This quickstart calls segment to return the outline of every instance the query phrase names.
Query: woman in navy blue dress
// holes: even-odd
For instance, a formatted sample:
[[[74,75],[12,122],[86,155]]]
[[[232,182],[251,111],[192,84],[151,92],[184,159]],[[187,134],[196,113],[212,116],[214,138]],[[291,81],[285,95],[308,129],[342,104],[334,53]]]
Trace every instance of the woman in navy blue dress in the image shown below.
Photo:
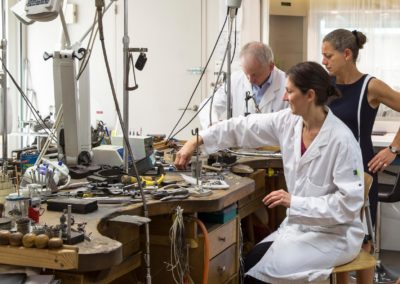
[[[374,175],[374,181],[369,194],[372,221],[375,223],[378,198],[377,178],[376,173],[384,169],[391,164],[399,153],[400,147],[400,131],[398,131],[390,146],[380,151],[375,155],[372,143],[371,136],[373,126],[379,105],[383,104],[399,112],[400,112],[400,93],[394,90],[381,80],[370,76],[359,71],[356,65],[359,51],[363,47],[366,42],[366,36],[361,32],[355,30],[351,31],[343,29],[338,29],[331,32],[324,37],[322,45],[322,52],[323,58],[322,63],[326,68],[342,94],[342,97],[333,101],[329,106],[333,113],[343,121],[352,131],[354,135],[359,142],[362,152],[364,166],[364,170]]]
[[[330,107],[334,114],[340,118],[353,132],[360,145],[362,151],[365,171],[368,171],[373,174],[384,169],[393,162],[400,150],[400,130],[398,132],[390,146],[382,150],[375,155],[373,148],[371,137],[372,130],[378,108],[381,103],[399,112],[400,112],[400,93],[394,90],[381,80],[362,73],[357,69],[356,62],[359,51],[366,42],[366,36],[362,33],[358,31],[351,31],[343,29],[338,29],[331,32],[324,37],[322,46],[323,64],[331,75],[338,88],[342,93],[342,97],[332,102]],[[370,192],[371,213],[373,221],[375,224],[377,197],[377,178]]]

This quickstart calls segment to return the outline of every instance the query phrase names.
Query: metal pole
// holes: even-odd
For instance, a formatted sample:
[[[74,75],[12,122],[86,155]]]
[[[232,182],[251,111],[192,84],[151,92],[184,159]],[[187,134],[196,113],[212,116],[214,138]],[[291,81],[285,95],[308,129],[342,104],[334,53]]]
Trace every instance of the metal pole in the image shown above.
[[[227,93],[227,119],[230,119],[232,116],[232,106],[231,102],[232,98],[231,89],[231,36],[234,18],[235,16],[235,9],[229,9],[229,16],[228,33],[227,54],[227,71],[226,75]]]
[[[124,0],[124,25],[123,48],[123,113],[124,129],[122,129],[126,138],[127,136],[129,141],[128,131],[129,127],[129,103],[128,80],[128,68],[129,64],[128,60],[129,46],[130,39],[128,33],[128,0]],[[128,157],[128,151],[127,147],[130,146],[126,144],[124,140],[124,166],[125,172],[129,172]]]
[[[129,96],[128,83],[129,63],[128,59],[129,51],[128,21],[128,0],[124,0],[124,26],[123,49],[123,54],[124,58],[123,67],[123,76],[123,130],[125,139],[124,140],[124,168],[127,173],[129,173],[128,160],[128,153],[131,153],[133,155],[130,149],[129,140],[128,132],[129,126]],[[151,284],[152,278],[151,278],[150,255],[150,239],[149,224],[145,222],[145,233],[146,237],[145,242],[145,251],[144,255],[146,275],[146,284]],[[139,184],[140,191],[142,196],[144,216],[148,218],[148,213],[147,204],[146,200],[144,196],[143,190]],[[133,165],[132,164],[133,169],[136,174],[137,180],[140,180],[134,157],[132,157]]]
[[[2,39],[1,44],[2,52],[3,72],[3,76],[1,84],[2,88],[2,92],[3,114],[3,128],[2,139],[3,161],[3,166],[7,162],[8,156],[8,149],[7,132],[8,134],[7,127],[7,74],[4,66],[7,66],[7,50],[6,27],[6,1],[2,0]]]

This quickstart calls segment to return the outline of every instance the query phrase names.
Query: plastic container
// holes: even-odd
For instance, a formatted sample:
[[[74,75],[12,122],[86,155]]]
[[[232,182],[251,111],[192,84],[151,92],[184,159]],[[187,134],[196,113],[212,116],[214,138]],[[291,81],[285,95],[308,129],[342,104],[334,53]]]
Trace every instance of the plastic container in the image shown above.
[[[16,193],[12,193],[7,196],[5,201],[4,208],[5,206],[4,215],[6,217],[12,218],[14,222],[17,218],[26,217],[28,216],[29,200],[30,199],[22,196],[20,196]]]
[[[38,157],[38,152],[23,152],[20,157],[21,163],[21,168],[22,174],[30,167],[32,167],[35,163]]]

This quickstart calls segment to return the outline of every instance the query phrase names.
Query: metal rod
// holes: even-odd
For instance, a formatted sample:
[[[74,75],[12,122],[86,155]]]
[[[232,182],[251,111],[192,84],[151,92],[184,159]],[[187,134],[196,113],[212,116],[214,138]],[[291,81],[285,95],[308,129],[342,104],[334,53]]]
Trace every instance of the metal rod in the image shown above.
[[[129,68],[128,70],[129,64],[128,58],[129,52],[129,43],[130,41],[128,33],[128,1],[124,0],[124,25],[123,48],[123,115],[124,127],[123,131],[125,136],[128,137],[129,142],[128,132],[129,126],[129,97],[128,84]],[[124,141],[124,166],[125,172],[128,172],[129,168],[128,161],[128,152],[127,148],[128,146]]]
[[[195,170],[196,178],[196,183],[197,189],[199,186],[200,169],[199,160],[199,132],[197,127],[195,131],[196,137],[196,166]]]
[[[62,121],[63,113],[63,105],[61,104],[57,113],[55,122],[48,137],[34,165],[37,166],[40,164],[43,157],[46,153],[51,143],[52,138],[57,134],[59,128]]]
[[[70,240],[71,238],[71,232],[72,216],[72,205],[70,204],[68,204],[67,211],[67,239]]]
[[[8,133],[7,124],[7,74],[6,70],[7,62],[7,42],[6,35],[7,27],[6,18],[7,20],[6,13],[6,0],[2,0],[2,39],[1,43],[2,53],[3,71],[3,75],[1,84],[2,88],[2,92],[3,114],[3,126],[2,141],[3,161],[3,165],[7,164],[8,154],[8,142],[7,138]]]
[[[89,34],[94,27],[96,24],[97,26],[97,21],[93,23],[87,30],[79,40],[79,42],[78,40],[79,46]],[[110,7],[116,0],[111,0],[110,2],[105,8],[103,13],[105,14]]]
[[[228,33],[227,54],[227,62],[226,60],[227,66],[226,78],[227,90],[227,119],[230,119],[232,116],[232,106],[231,101],[232,103],[231,84],[231,36],[235,14],[235,10],[233,9],[229,9],[229,14]]]
[[[65,39],[65,46],[61,46],[61,48],[62,50],[66,48],[70,48],[71,47],[71,43],[70,39],[66,22],[63,11],[63,9],[60,9],[59,14]]]
[[[99,37],[101,44],[106,67],[110,85],[116,110],[121,127],[121,129],[129,129],[125,125],[125,121],[122,117],[118,102],[114,85],[111,74],[111,72],[107,57],[104,39],[103,23],[102,22],[103,14],[102,7],[104,7],[104,1],[96,0],[96,4],[98,17]],[[146,284],[151,284],[150,251],[150,243],[149,224],[145,223],[146,240],[145,241],[145,252],[144,256],[145,260],[146,280]],[[132,172],[139,181],[140,179],[139,174],[131,148],[129,144],[129,139],[127,135],[123,135],[124,140],[127,152],[125,156],[130,155],[132,158]],[[143,209],[144,217],[148,217],[149,215],[146,198],[144,194],[143,188],[140,182],[138,184],[142,199],[143,205]],[[125,8],[127,5],[127,0],[125,0]],[[125,12],[127,15],[127,9],[126,7]],[[124,131],[123,134],[128,133]]]

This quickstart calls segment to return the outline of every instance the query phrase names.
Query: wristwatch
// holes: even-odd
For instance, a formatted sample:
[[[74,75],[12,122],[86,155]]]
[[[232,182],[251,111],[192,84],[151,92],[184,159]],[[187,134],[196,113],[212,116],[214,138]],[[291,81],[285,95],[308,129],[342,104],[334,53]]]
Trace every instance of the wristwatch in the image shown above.
[[[398,148],[393,146],[389,146],[389,150],[393,153],[397,155],[400,154],[400,149],[398,149]]]

